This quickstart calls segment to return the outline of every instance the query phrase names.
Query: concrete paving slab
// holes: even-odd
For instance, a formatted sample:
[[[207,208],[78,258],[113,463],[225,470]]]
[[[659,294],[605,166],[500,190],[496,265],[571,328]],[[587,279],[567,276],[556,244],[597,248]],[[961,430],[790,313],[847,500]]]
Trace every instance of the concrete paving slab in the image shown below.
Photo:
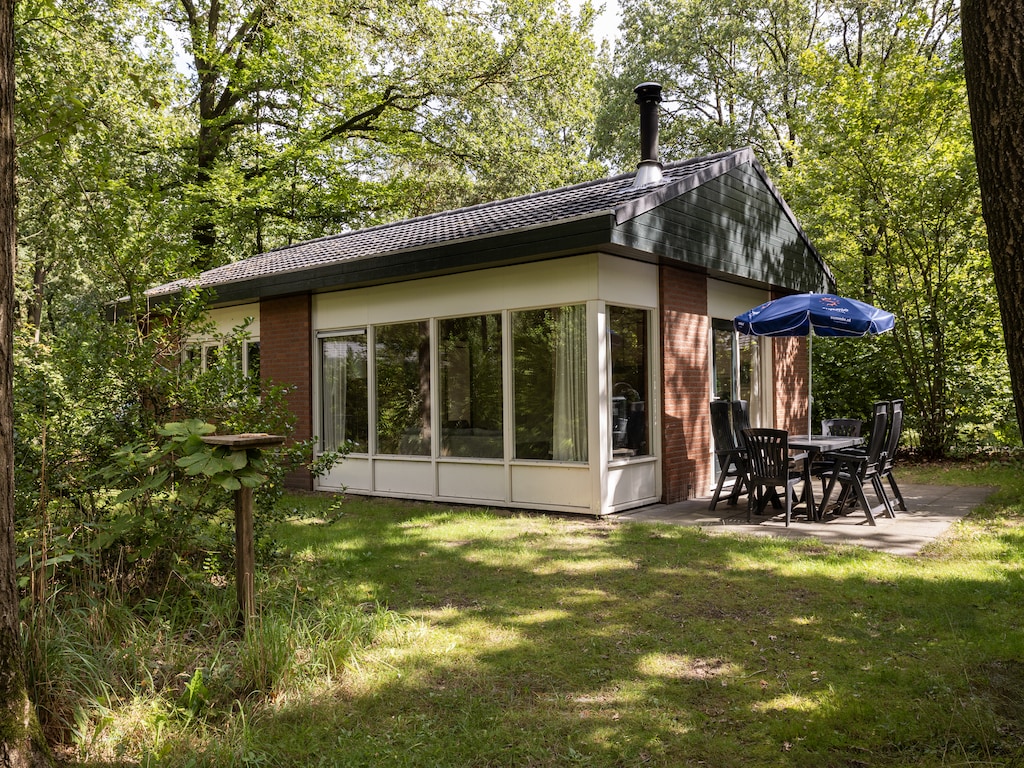
[[[802,517],[794,518],[787,529],[782,514],[753,518],[753,522],[747,523],[745,498],[736,507],[720,502],[714,512],[708,509],[710,496],[667,505],[663,504],[652,505],[612,515],[604,519],[616,522],[655,522],[698,526],[710,533],[735,534],[797,538],[812,537],[827,543],[856,545],[897,555],[915,555],[927,544],[946,534],[952,524],[983,503],[997,488],[986,486],[965,487],[955,486],[906,485],[900,484],[908,508],[907,512],[896,511],[896,518],[877,517],[875,527],[869,524],[863,512],[857,509],[846,515],[842,515],[819,522],[808,522]]]

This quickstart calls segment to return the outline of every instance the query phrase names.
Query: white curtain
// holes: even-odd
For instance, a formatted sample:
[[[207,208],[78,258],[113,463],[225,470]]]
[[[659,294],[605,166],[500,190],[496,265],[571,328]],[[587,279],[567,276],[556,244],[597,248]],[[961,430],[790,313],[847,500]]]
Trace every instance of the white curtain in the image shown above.
[[[553,417],[553,460],[578,462],[587,461],[586,333],[586,309],[584,305],[561,307],[555,324],[556,336],[554,345],[555,363]]]
[[[322,407],[322,433],[321,438],[323,450],[338,450],[351,440],[357,450],[366,450],[365,414],[361,417],[360,411],[365,411],[365,386],[357,386],[350,395],[350,383],[365,382],[367,374],[367,339],[365,331],[322,339],[321,344]],[[352,424],[348,423],[352,415]]]
[[[341,339],[325,339],[321,341],[322,385],[322,402],[323,424],[321,439],[322,449],[326,451],[338,450],[345,441],[347,385],[348,379],[348,342]]]

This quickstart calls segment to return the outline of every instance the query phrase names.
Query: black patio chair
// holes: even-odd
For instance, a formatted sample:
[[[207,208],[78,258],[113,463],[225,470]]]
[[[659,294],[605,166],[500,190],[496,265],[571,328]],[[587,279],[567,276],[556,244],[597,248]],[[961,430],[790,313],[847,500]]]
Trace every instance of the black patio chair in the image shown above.
[[[836,418],[832,419],[822,419],[821,424],[822,436],[837,436],[860,437],[863,423],[861,419],[851,418]],[[820,455],[812,462],[811,475],[821,480],[824,494],[826,480],[822,477],[824,473],[834,468],[834,461],[825,455]]]
[[[849,418],[837,418],[835,419],[825,419],[821,421],[822,431],[822,435],[835,436],[839,436],[860,437],[863,423],[861,419]]]
[[[732,427],[737,445],[742,447],[743,443],[742,434],[743,430],[751,427],[749,412],[749,404],[747,400],[733,400],[731,405],[732,413]]]
[[[902,431],[904,413],[903,408],[904,402],[901,398],[890,401],[890,416],[883,461],[880,470],[881,478],[887,481],[893,493],[896,505],[902,511],[907,511],[907,506],[893,474],[893,470],[898,452]]]
[[[883,513],[890,518],[895,516],[881,481],[881,469],[883,461],[889,420],[889,404],[883,401],[875,402],[874,413],[871,424],[871,432],[867,449],[849,449],[829,452],[825,456],[834,462],[834,467],[822,474],[827,483],[821,507],[822,511],[828,508],[833,492],[838,484],[840,490],[837,503],[837,509],[844,512],[848,503],[861,507],[871,525],[876,525],[875,517]],[[877,499],[879,504],[870,504],[864,489],[869,484]]]
[[[784,488],[785,526],[789,526],[793,511],[796,485],[805,479],[805,470],[799,464],[807,460],[806,454],[790,456],[787,431],[767,428],[745,428],[742,433],[746,450],[748,494],[748,523],[752,520],[753,508],[757,505],[759,515],[771,498],[778,498],[778,488]],[[814,520],[813,492],[810,482],[805,482],[802,497],[805,503],[808,520]]]
[[[746,465],[744,448],[737,439],[732,420],[732,402],[724,400],[710,402],[710,411],[712,431],[719,468],[719,478],[708,509],[714,510],[721,497],[727,479],[735,478],[728,498],[730,505],[736,505],[746,483]]]

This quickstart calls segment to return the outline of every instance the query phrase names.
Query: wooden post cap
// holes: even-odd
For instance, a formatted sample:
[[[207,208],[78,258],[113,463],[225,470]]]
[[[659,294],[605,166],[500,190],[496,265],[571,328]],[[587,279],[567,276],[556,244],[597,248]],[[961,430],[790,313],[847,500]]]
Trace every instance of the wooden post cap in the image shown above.
[[[270,447],[283,444],[286,438],[283,436],[266,433],[244,433],[229,435],[206,435],[201,437],[203,442],[210,445],[226,446],[233,449]]]

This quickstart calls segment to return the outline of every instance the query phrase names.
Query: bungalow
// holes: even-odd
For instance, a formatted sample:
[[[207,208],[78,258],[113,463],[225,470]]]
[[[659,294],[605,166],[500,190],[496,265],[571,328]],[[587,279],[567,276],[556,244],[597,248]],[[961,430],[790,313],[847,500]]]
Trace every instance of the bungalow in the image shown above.
[[[296,473],[289,482],[308,489],[601,515],[660,501],[669,503],[702,494],[712,486],[715,472],[708,403],[715,398],[748,399],[752,423],[799,429],[806,421],[806,340],[740,338],[731,326],[734,315],[780,294],[833,289],[833,277],[749,148],[664,165],[658,160],[657,119],[662,88],[649,82],[635,89],[640,110],[641,161],[634,173],[345,233],[288,246],[149,290],[151,300],[165,300],[192,284],[212,291],[211,318],[225,331],[250,317],[261,377],[292,386],[289,404],[298,420],[296,439],[317,438],[321,452],[349,447],[347,458],[322,478]]]

